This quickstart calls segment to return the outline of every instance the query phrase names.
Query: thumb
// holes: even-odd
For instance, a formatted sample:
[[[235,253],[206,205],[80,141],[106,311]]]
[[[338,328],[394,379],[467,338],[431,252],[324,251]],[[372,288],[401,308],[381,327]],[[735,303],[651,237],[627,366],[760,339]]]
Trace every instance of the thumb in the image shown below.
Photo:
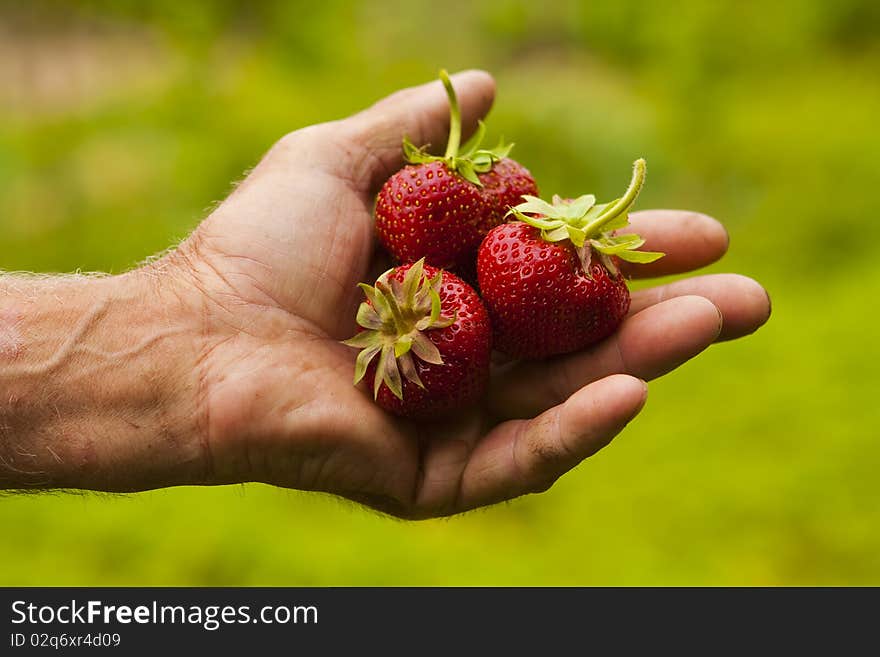
[[[368,197],[403,164],[402,140],[405,135],[418,146],[431,145],[440,150],[447,139],[449,127],[449,103],[442,83],[439,80],[399,91],[379,101],[370,107],[350,117],[297,130],[286,135],[276,143],[236,192],[253,184],[253,180],[268,172],[274,172],[289,179],[298,172],[321,171],[347,183],[355,192]],[[450,78],[458,100],[462,117],[462,138],[466,138],[475,130],[478,120],[487,114],[494,100],[495,84],[491,76],[483,71],[472,70],[455,74]]]

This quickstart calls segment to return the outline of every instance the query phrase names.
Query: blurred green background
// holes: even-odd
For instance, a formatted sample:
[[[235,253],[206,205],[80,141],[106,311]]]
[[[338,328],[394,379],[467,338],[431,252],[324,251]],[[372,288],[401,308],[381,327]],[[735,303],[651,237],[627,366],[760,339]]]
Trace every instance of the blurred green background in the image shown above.
[[[517,141],[514,156],[532,169],[545,193],[617,195],[635,156],[647,157],[650,178],[639,206],[698,208],[723,220],[732,235],[731,253],[710,271],[739,271],[764,282],[773,296],[774,318],[748,340],[720,345],[652,386],[647,409],[613,445],[564,478],[549,492],[454,519],[416,523],[394,522],[333,498],[255,485],[161,491],[129,496],[50,494],[0,497],[0,585],[389,585],[880,584],[880,406],[876,246],[880,233],[880,83],[880,4],[872,0],[821,2],[466,2],[185,2],[0,2],[0,268],[7,270],[123,270],[185,235],[281,134],[298,127],[343,116],[399,88],[434,78],[439,68],[485,67],[498,78],[498,95],[489,130]]]

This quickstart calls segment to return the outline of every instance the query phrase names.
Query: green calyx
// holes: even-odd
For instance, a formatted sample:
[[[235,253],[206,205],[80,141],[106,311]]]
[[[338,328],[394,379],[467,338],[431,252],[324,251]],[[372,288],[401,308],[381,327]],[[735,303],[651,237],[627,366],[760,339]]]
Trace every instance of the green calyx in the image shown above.
[[[359,284],[368,299],[358,309],[357,322],[364,330],[342,343],[361,349],[356,361],[354,384],[364,378],[368,365],[379,356],[373,390],[375,399],[383,381],[395,396],[402,400],[403,396],[401,372],[408,381],[424,388],[415,366],[413,355],[425,362],[438,365],[443,363],[439,350],[424,333],[429,330],[447,327],[455,321],[455,316],[443,316],[439,294],[442,272],[429,279],[424,272],[424,259],[419,259],[406,273],[402,282],[389,278],[390,269],[381,275],[374,286]]]
[[[646,170],[645,159],[635,161],[631,183],[623,196],[609,203],[596,204],[595,195],[584,195],[572,200],[564,200],[557,196],[549,203],[537,197],[524,195],[525,201],[509,210],[508,215],[513,215],[518,219],[541,230],[541,237],[548,242],[570,241],[576,247],[584,273],[588,274],[593,253],[595,252],[609,271],[615,276],[619,273],[612,257],[635,263],[647,263],[655,261],[666,254],[658,252],[637,251],[646,241],[636,234],[613,234],[629,225],[628,216],[644,183]]]
[[[407,137],[403,138],[403,148],[405,159],[412,164],[416,164],[443,161],[448,168],[475,185],[482,186],[477,174],[490,172],[495,163],[508,156],[514,144],[504,144],[503,140],[493,149],[480,148],[486,132],[485,124],[479,120],[477,133],[464,145],[460,147],[461,131],[461,114],[456,95],[447,72],[442,69],[439,75],[448,96],[450,108],[450,132],[444,156],[434,156],[427,153],[423,147],[416,147]]]

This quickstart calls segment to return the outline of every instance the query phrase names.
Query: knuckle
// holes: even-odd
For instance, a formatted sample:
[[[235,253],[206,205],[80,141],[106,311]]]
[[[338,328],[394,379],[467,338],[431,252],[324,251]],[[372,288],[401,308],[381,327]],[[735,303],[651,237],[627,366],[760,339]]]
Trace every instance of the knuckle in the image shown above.
[[[544,493],[550,490],[559,478],[558,476],[553,476],[555,477],[548,478],[544,480],[536,481],[531,488],[530,493],[533,494],[539,494]]]
[[[277,140],[270,150],[270,155],[282,156],[289,155],[295,152],[303,138],[302,130],[297,130],[287,133]]]
[[[362,504],[384,515],[402,520],[416,520],[423,519],[430,516],[421,512],[413,506],[395,497],[385,494],[377,493],[359,492],[361,493],[347,495],[349,498],[360,504]]]
[[[270,150],[269,156],[278,159],[293,160],[302,149],[308,138],[308,134],[304,131],[307,129],[301,129],[286,134],[276,141]]]
[[[549,414],[537,420],[538,424],[533,428],[525,441],[524,448],[518,459],[518,469],[527,480],[536,482],[537,487],[544,486],[548,480],[552,483],[559,476],[570,466],[574,456],[563,441],[559,438],[557,421],[555,417]]]
[[[556,443],[539,440],[531,443],[529,446],[531,469],[536,472],[540,472],[547,469],[563,460],[566,455],[564,450]]]
[[[267,157],[272,159],[290,163],[300,162],[310,154],[319,150],[322,143],[332,131],[327,129],[330,124],[318,124],[298,129],[287,133],[278,139],[269,150]]]

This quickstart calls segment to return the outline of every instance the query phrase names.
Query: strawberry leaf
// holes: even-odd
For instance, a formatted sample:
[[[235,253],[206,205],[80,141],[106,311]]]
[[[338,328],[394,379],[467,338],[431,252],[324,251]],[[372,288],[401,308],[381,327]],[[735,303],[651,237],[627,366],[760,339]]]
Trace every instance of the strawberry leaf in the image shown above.
[[[375,309],[367,303],[363,303],[359,305],[356,321],[359,325],[365,328],[372,329],[380,329],[383,324],[381,319]]]
[[[628,214],[624,213],[612,219],[603,225],[603,233],[607,233],[627,227],[629,225]]]
[[[586,233],[584,230],[572,225],[569,225],[565,227],[567,231],[569,240],[577,247],[580,247],[584,245],[586,241]]]
[[[560,220],[549,220],[534,216],[525,215],[516,210],[512,210],[515,217],[521,221],[537,228],[548,231],[566,225],[564,221]]]
[[[378,390],[383,381],[391,392],[400,399],[403,399],[402,386],[402,382],[396,359],[394,355],[394,347],[387,345],[382,350],[377,374],[376,381],[380,381],[378,387],[374,381],[374,396],[378,396]]]
[[[434,343],[422,333],[418,333],[414,338],[412,345],[412,352],[422,360],[428,363],[437,364],[444,364],[439,351]]]
[[[402,336],[394,343],[394,352],[395,358],[399,358],[409,352],[411,348],[413,340],[412,334],[406,336]]]
[[[554,195],[552,204],[534,196],[524,195],[523,202],[510,209],[507,214],[541,230],[541,238],[548,242],[561,242],[567,240],[576,248],[584,271],[588,272],[592,260],[591,252],[595,251],[604,265],[616,276],[617,271],[613,257],[632,262],[651,262],[663,256],[662,253],[636,251],[646,242],[636,234],[615,235],[614,232],[628,226],[628,213],[633,206],[644,183],[646,167],[644,159],[639,159],[634,163],[631,181],[624,195],[610,203],[596,204],[595,195],[584,195],[569,201]]]
[[[592,260],[592,249],[588,246],[584,245],[577,248],[576,251],[581,265],[582,271],[586,273],[589,277],[590,268]]]
[[[454,169],[461,177],[475,185],[481,187],[482,185],[481,181],[480,181],[474,168],[474,164],[468,160],[460,160],[456,162]]]
[[[617,254],[617,257],[623,260],[634,263],[648,263],[653,262],[664,256],[665,254],[661,252],[636,251],[624,251]]]
[[[558,242],[564,240],[569,239],[569,226],[562,225],[552,229],[542,232],[543,239],[550,242]]]
[[[486,133],[486,128],[485,124],[482,120],[478,120],[478,125],[477,129],[470,139],[462,146],[459,157],[466,158],[473,156],[478,149],[485,137]]]
[[[420,388],[425,389],[425,387],[419,376],[412,357],[411,353],[407,353],[398,358],[398,364],[403,375],[406,379],[419,386]]]
[[[598,251],[610,255],[617,255],[624,251],[636,249],[644,244],[644,240],[637,235],[634,234],[615,237],[609,237],[595,240],[591,240],[591,245]]]
[[[569,202],[564,201],[555,207],[563,209],[565,218],[575,221],[583,218],[586,214],[595,204],[596,200],[593,194],[581,196]]]
[[[442,156],[435,156],[427,153],[425,147],[417,147],[405,136],[402,145],[405,160],[412,164],[419,164],[442,161],[450,171],[457,173],[460,177],[477,186],[483,186],[477,174],[490,172],[495,163],[508,156],[514,144],[504,144],[502,139],[494,149],[480,149],[486,133],[485,124],[480,120],[475,134],[465,144],[461,146],[461,114],[457,98],[449,76],[445,70],[441,70],[439,76],[447,95],[450,109],[450,127],[446,150]]]
[[[537,197],[529,195],[523,195],[524,202],[512,208],[508,213],[521,214],[528,213],[542,215],[546,217],[555,218],[556,212],[555,206]]]
[[[414,359],[418,358],[428,364],[443,365],[443,359],[437,346],[426,335],[427,331],[448,327],[456,321],[456,312],[444,314],[440,294],[443,281],[443,271],[438,271],[429,279],[425,273],[424,261],[420,260],[408,267],[402,278],[392,275],[393,269],[382,274],[373,286],[359,284],[367,299],[358,307],[357,321],[363,330],[342,343],[360,349],[355,362],[355,384],[362,380],[371,363],[378,356],[372,394],[377,396],[383,382],[395,396],[403,400],[403,378],[423,388]]]
[[[348,339],[342,342],[345,345],[357,348],[363,348],[372,346],[377,343],[375,331],[363,331]]]
[[[363,379],[369,364],[382,348],[381,343],[377,343],[364,348],[358,355],[355,366],[354,383],[355,385]]]
[[[412,265],[405,275],[401,292],[404,302],[413,302],[424,274],[424,258],[421,258]]]
[[[363,284],[359,284],[370,304],[381,317],[391,312],[387,302],[384,297],[376,288]]]

